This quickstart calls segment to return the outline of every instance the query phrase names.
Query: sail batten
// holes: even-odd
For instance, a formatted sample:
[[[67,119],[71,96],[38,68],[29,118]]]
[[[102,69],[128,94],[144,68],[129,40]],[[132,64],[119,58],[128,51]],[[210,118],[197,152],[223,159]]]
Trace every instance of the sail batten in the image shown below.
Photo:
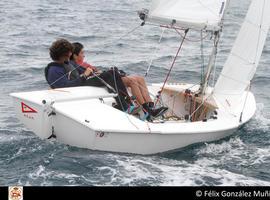
[[[175,26],[186,28],[191,28],[200,30],[204,29],[211,30],[219,30],[221,27],[221,23],[225,10],[227,6],[227,0],[167,0],[153,0],[152,5],[150,9],[147,17],[147,21],[154,23],[169,25],[173,24]]]

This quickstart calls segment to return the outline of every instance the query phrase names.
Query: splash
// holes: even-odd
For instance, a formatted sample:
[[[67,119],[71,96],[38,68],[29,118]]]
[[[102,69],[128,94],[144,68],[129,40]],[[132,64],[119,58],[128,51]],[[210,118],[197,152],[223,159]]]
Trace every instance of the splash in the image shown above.
[[[270,112],[268,112],[267,107],[266,109],[263,103],[259,103],[258,105],[257,103],[257,108],[254,119],[249,123],[247,125],[248,129],[253,131],[255,130],[259,130],[265,132],[269,132],[270,128]]]

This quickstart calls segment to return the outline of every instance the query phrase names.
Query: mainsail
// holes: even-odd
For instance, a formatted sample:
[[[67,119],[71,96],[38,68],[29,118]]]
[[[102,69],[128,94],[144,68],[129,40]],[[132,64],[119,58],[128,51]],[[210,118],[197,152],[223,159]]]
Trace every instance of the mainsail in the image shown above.
[[[190,28],[200,30],[204,29],[207,30],[220,30],[222,25],[221,23],[224,13],[226,6],[227,8],[228,0],[153,0],[151,7],[147,16],[147,21],[154,23],[168,25],[173,25],[177,27]]]
[[[235,43],[227,60],[216,84],[214,90],[214,95],[217,101],[219,101],[223,106],[229,110],[233,111],[237,108],[241,98],[243,98],[244,92],[248,87],[249,89],[250,82],[253,78],[257,68],[263,49],[267,35],[270,24],[270,0],[253,0],[250,7],[245,20],[242,26]]]

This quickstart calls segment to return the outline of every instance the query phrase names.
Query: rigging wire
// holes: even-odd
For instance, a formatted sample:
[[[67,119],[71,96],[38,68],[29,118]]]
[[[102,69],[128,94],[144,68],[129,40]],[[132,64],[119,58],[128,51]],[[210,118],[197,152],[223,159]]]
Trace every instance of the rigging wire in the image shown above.
[[[216,32],[215,33],[214,44],[211,55],[209,59],[206,75],[205,73],[204,77],[203,82],[202,82],[200,90],[200,94],[204,95],[205,92],[209,83],[210,76],[212,72],[212,67],[214,66],[217,53],[217,49],[220,37],[220,33],[218,31]]]
[[[139,24],[141,25],[135,27],[126,33],[124,34],[114,41],[106,44],[104,45],[110,45],[120,40],[121,40],[128,35],[134,32],[140,27],[144,25],[144,23]],[[194,42],[199,42],[197,41],[188,39],[179,32],[179,30],[188,30],[186,29],[182,29],[184,28],[178,29],[180,28],[173,27],[174,31],[175,29],[177,33],[183,38],[185,37],[187,41],[188,40]],[[173,28],[171,27],[160,25],[159,27],[163,28],[158,44],[160,44],[164,34],[165,30],[165,28]],[[148,67],[147,71],[145,75],[145,77],[147,76],[149,72],[153,62],[153,59],[152,59]],[[204,36],[203,39],[207,38],[209,36],[210,32]],[[156,95],[155,95],[150,92],[149,93],[152,97],[156,97]],[[142,89],[146,90],[146,89],[142,87],[138,84],[137,85]],[[157,52],[158,48],[156,47],[155,51]],[[135,82],[134,84],[136,84]],[[203,33],[203,30],[202,31]]]
[[[135,27],[129,31],[118,38],[117,38],[114,40],[108,43],[103,44],[103,46],[110,46],[116,43],[132,33],[133,33],[137,30],[142,26],[144,26],[144,23],[141,23],[141,24]]]
[[[214,67],[212,75],[212,86],[214,87],[216,77],[216,73],[217,67],[216,65],[217,53],[215,54],[214,63]]]
[[[211,33],[209,30],[205,36],[202,36],[203,29],[202,31],[201,29],[201,38],[197,40],[193,40],[189,38],[186,37],[185,40],[191,42],[200,42],[208,37]],[[184,38],[184,34],[183,36],[182,34],[177,28],[172,28],[183,38]]]
[[[74,67],[75,68],[70,71],[65,73],[52,83],[48,85],[51,87],[52,89],[52,85],[56,83],[62,79],[66,76],[68,76],[74,71],[76,70],[81,66],[77,65],[78,66]]]
[[[190,117],[191,120],[194,114],[195,116],[195,114],[204,104],[207,99],[213,95],[213,92],[211,92],[205,99],[204,97],[200,105],[191,113],[189,117]]]
[[[172,102],[173,101],[175,97],[176,97],[180,94],[184,92],[185,90],[189,90],[193,88],[198,85],[199,85],[200,82],[196,83],[191,85],[191,86],[184,89],[175,93],[174,95],[170,96],[170,99],[166,101],[162,101],[162,104],[167,105],[169,105],[171,101]]]
[[[166,83],[169,77],[173,67],[175,63],[179,53],[185,40],[185,38],[189,30],[190,29],[186,29],[185,32],[184,38],[182,40],[175,56],[172,63],[168,73],[166,77],[162,87],[158,95],[157,99],[155,103],[155,107],[156,105],[159,101],[161,97],[161,93],[162,93]]]
[[[93,77],[95,77],[99,79],[102,83],[116,94],[118,94],[118,89],[117,91],[111,86],[103,79],[99,77],[96,73],[93,72],[92,75],[93,73]],[[86,79],[90,79],[92,77],[89,77]],[[115,80],[115,77],[114,78]]]
[[[216,50],[213,63],[214,68],[211,73],[212,73],[212,87],[214,87],[216,75],[217,65],[216,67],[216,62],[217,58],[218,50]],[[218,48],[219,43],[218,41],[217,46]]]
[[[205,63],[204,62],[204,42],[203,44],[204,40],[202,31],[201,30],[201,59],[202,63],[201,70],[201,84],[203,82],[204,68]]]
[[[158,45],[160,44],[164,34],[165,30],[165,29],[164,27],[160,36],[159,40],[154,52],[155,52],[154,55],[154,57],[157,57]],[[154,59],[155,58],[151,59],[150,63],[145,74],[145,77],[147,77],[149,71],[152,65]]]
[[[145,22],[142,22],[141,24],[133,28],[129,31],[121,36],[117,39],[109,43],[103,45],[105,46],[109,46],[121,40],[127,36],[133,33],[142,26],[144,26]],[[135,84],[142,89],[149,92],[149,94],[153,97],[157,96],[151,93],[146,89],[141,86],[140,84],[134,83]],[[163,37],[163,35],[165,31],[165,29],[164,29],[160,38],[160,43],[161,41],[161,40]],[[116,60],[118,59],[114,59],[112,60]],[[152,65],[151,63],[150,67]],[[148,72],[150,70],[149,68]]]
[[[131,120],[129,116],[125,111],[119,95],[119,93],[117,85],[115,72],[115,68],[113,68],[113,73],[114,79],[113,77],[114,80],[115,88],[118,94],[117,98],[119,99],[120,105],[122,109],[122,110],[125,114],[125,115],[131,124],[138,130],[140,129],[135,125],[137,124],[134,124]]]

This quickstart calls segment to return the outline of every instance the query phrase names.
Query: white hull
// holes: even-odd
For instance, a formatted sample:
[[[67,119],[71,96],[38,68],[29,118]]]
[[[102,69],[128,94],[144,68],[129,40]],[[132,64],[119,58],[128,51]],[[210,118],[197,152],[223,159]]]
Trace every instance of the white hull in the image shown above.
[[[176,133],[172,134],[166,133],[167,134],[157,133],[147,133],[149,132],[141,133],[115,132],[97,132],[86,127],[81,127],[81,124],[69,119],[64,116],[60,116],[59,121],[66,122],[67,126],[57,126],[56,130],[57,134],[57,138],[60,142],[74,146],[84,148],[95,150],[107,151],[114,152],[133,153],[140,154],[154,154],[178,149],[187,146],[191,144],[202,142],[207,142],[217,140],[228,136],[232,134],[237,129],[232,129],[228,130],[215,132],[195,133]]]
[[[11,94],[14,98],[15,109],[19,119],[31,130],[37,134],[40,138],[45,139],[53,135],[62,143],[78,147],[104,151],[119,152],[142,154],[154,154],[178,149],[194,143],[213,141],[230,135],[240,126],[245,123],[254,115],[256,108],[254,96],[249,92],[242,118],[242,122],[239,122],[240,112],[238,111],[234,114],[228,114],[219,104],[217,119],[210,119],[205,122],[201,120],[194,122],[183,120],[156,122],[152,123],[138,119],[138,118],[115,109],[110,106],[114,100],[111,94],[107,93],[104,88],[90,87],[77,87],[75,88],[67,88],[59,90],[50,90],[33,92],[17,93]],[[170,92],[165,94],[162,99],[168,102],[169,109],[168,114],[175,111],[179,117],[184,110],[181,106],[183,97],[179,96],[175,96],[172,104],[171,92],[181,91],[190,86],[189,84],[176,85],[168,86]],[[149,87],[150,91],[155,92],[161,88],[159,84]],[[245,97],[238,109],[243,107]],[[22,109],[22,103],[27,106]]]

